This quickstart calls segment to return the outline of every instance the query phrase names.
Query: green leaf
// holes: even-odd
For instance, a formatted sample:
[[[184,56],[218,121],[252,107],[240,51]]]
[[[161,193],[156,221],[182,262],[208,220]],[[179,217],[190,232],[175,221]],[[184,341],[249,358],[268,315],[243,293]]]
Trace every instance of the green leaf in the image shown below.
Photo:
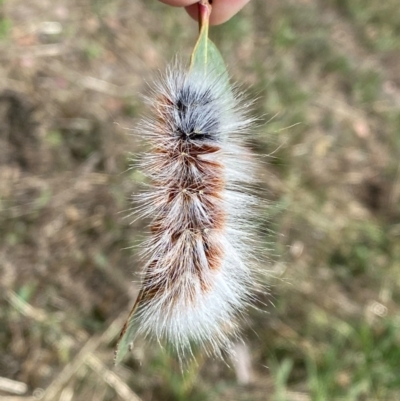
[[[123,359],[126,354],[130,351],[133,345],[133,340],[137,331],[137,326],[135,321],[133,317],[136,311],[140,306],[140,304],[143,298],[143,289],[139,293],[135,303],[123,327],[117,344],[117,348],[115,353],[115,357],[114,361],[115,365],[119,364]]]
[[[133,339],[137,330],[136,326],[133,322],[131,317],[126,323],[126,329],[118,343],[117,348],[115,354],[115,359],[114,361],[115,365],[119,364],[123,359],[128,352],[132,349],[133,343]]]
[[[219,77],[225,81],[227,86],[229,86],[229,78],[224,61],[219,51],[213,42],[208,37],[208,19],[209,15],[206,15],[201,23],[201,27],[198,39],[191,56],[190,71],[199,74],[212,74]]]

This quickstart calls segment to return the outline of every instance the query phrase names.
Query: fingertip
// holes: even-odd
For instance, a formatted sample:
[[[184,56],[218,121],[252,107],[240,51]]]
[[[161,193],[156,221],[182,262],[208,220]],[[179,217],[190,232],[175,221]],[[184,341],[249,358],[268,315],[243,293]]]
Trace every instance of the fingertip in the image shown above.
[[[221,0],[217,1],[215,0],[212,5],[212,12],[210,18],[210,25],[218,25],[223,23],[227,21],[232,17],[246,5],[250,0]],[[197,4],[193,4],[186,7],[186,10],[193,19],[198,20],[198,8]]]
[[[176,7],[186,7],[194,4],[198,1],[196,0],[158,0],[161,2],[168,5]]]
[[[198,19],[198,8],[197,4],[196,4],[186,7],[185,8],[187,12],[193,19],[197,21]]]

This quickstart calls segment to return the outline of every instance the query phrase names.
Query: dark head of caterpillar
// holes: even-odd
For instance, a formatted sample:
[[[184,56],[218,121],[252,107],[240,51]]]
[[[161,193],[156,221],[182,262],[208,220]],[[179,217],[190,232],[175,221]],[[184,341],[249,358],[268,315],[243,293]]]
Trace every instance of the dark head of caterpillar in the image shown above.
[[[174,103],[175,113],[175,121],[176,125],[174,135],[182,141],[215,142],[220,139],[219,131],[220,121],[217,104],[217,100],[212,94],[210,88],[201,89],[190,86],[184,86],[178,93]]]

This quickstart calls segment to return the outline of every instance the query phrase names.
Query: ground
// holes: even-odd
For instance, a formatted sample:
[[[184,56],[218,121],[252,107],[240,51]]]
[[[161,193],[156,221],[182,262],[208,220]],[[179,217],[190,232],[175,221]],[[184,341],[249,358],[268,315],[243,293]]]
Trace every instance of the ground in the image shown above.
[[[151,0],[0,0],[0,355],[0,400],[95,401],[117,400],[172,401],[190,400],[285,401],[373,401],[400,399],[400,17],[397,0],[252,0],[238,16],[209,33],[222,52],[234,81],[247,91],[249,98],[256,98],[254,113],[261,120],[251,144],[262,160],[260,171],[262,194],[271,206],[260,217],[260,241],[269,256],[260,262],[270,292],[259,295],[257,306],[243,324],[244,344],[237,344],[238,362],[214,360],[200,355],[182,371],[176,359],[155,345],[140,340],[123,366],[113,367],[113,351],[118,333],[137,294],[136,274],[142,268],[135,245],[146,236],[145,222],[128,218],[132,194],[137,193],[144,177],[130,166],[129,158],[144,149],[139,132],[130,130],[146,108],[141,95],[146,93],[147,83],[177,55],[187,60],[196,39],[197,25],[182,11]],[[4,378],[13,380],[7,389]]]

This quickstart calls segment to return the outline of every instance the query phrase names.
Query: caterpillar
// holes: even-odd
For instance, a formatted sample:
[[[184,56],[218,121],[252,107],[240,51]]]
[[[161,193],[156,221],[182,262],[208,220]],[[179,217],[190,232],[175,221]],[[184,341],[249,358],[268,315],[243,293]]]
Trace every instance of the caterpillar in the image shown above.
[[[251,301],[254,281],[253,257],[252,212],[258,200],[248,189],[254,180],[254,158],[245,145],[249,129],[253,123],[248,111],[250,104],[244,101],[244,95],[235,87],[229,88],[222,76],[211,71],[206,75],[188,71],[178,63],[174,63],[155,84],[148,99],[152,114],[139,123],[138,132],[148,142],[149,150],[138,164],[150,182],[146,191],[138,196],[140,205],[137,211],[141,217],[151,219],[150,236],[143,245],[143,256],[146,261],[143,272],[142,286],[133,310],[122,332],[121,337],[134,327],[133,339],[139,333],[168,341],[182,355],[191,350],[191,344],[201,344],[213,354],[221,355],[221,349],[229,350],[232,338],[238,335],[238,318]]]

